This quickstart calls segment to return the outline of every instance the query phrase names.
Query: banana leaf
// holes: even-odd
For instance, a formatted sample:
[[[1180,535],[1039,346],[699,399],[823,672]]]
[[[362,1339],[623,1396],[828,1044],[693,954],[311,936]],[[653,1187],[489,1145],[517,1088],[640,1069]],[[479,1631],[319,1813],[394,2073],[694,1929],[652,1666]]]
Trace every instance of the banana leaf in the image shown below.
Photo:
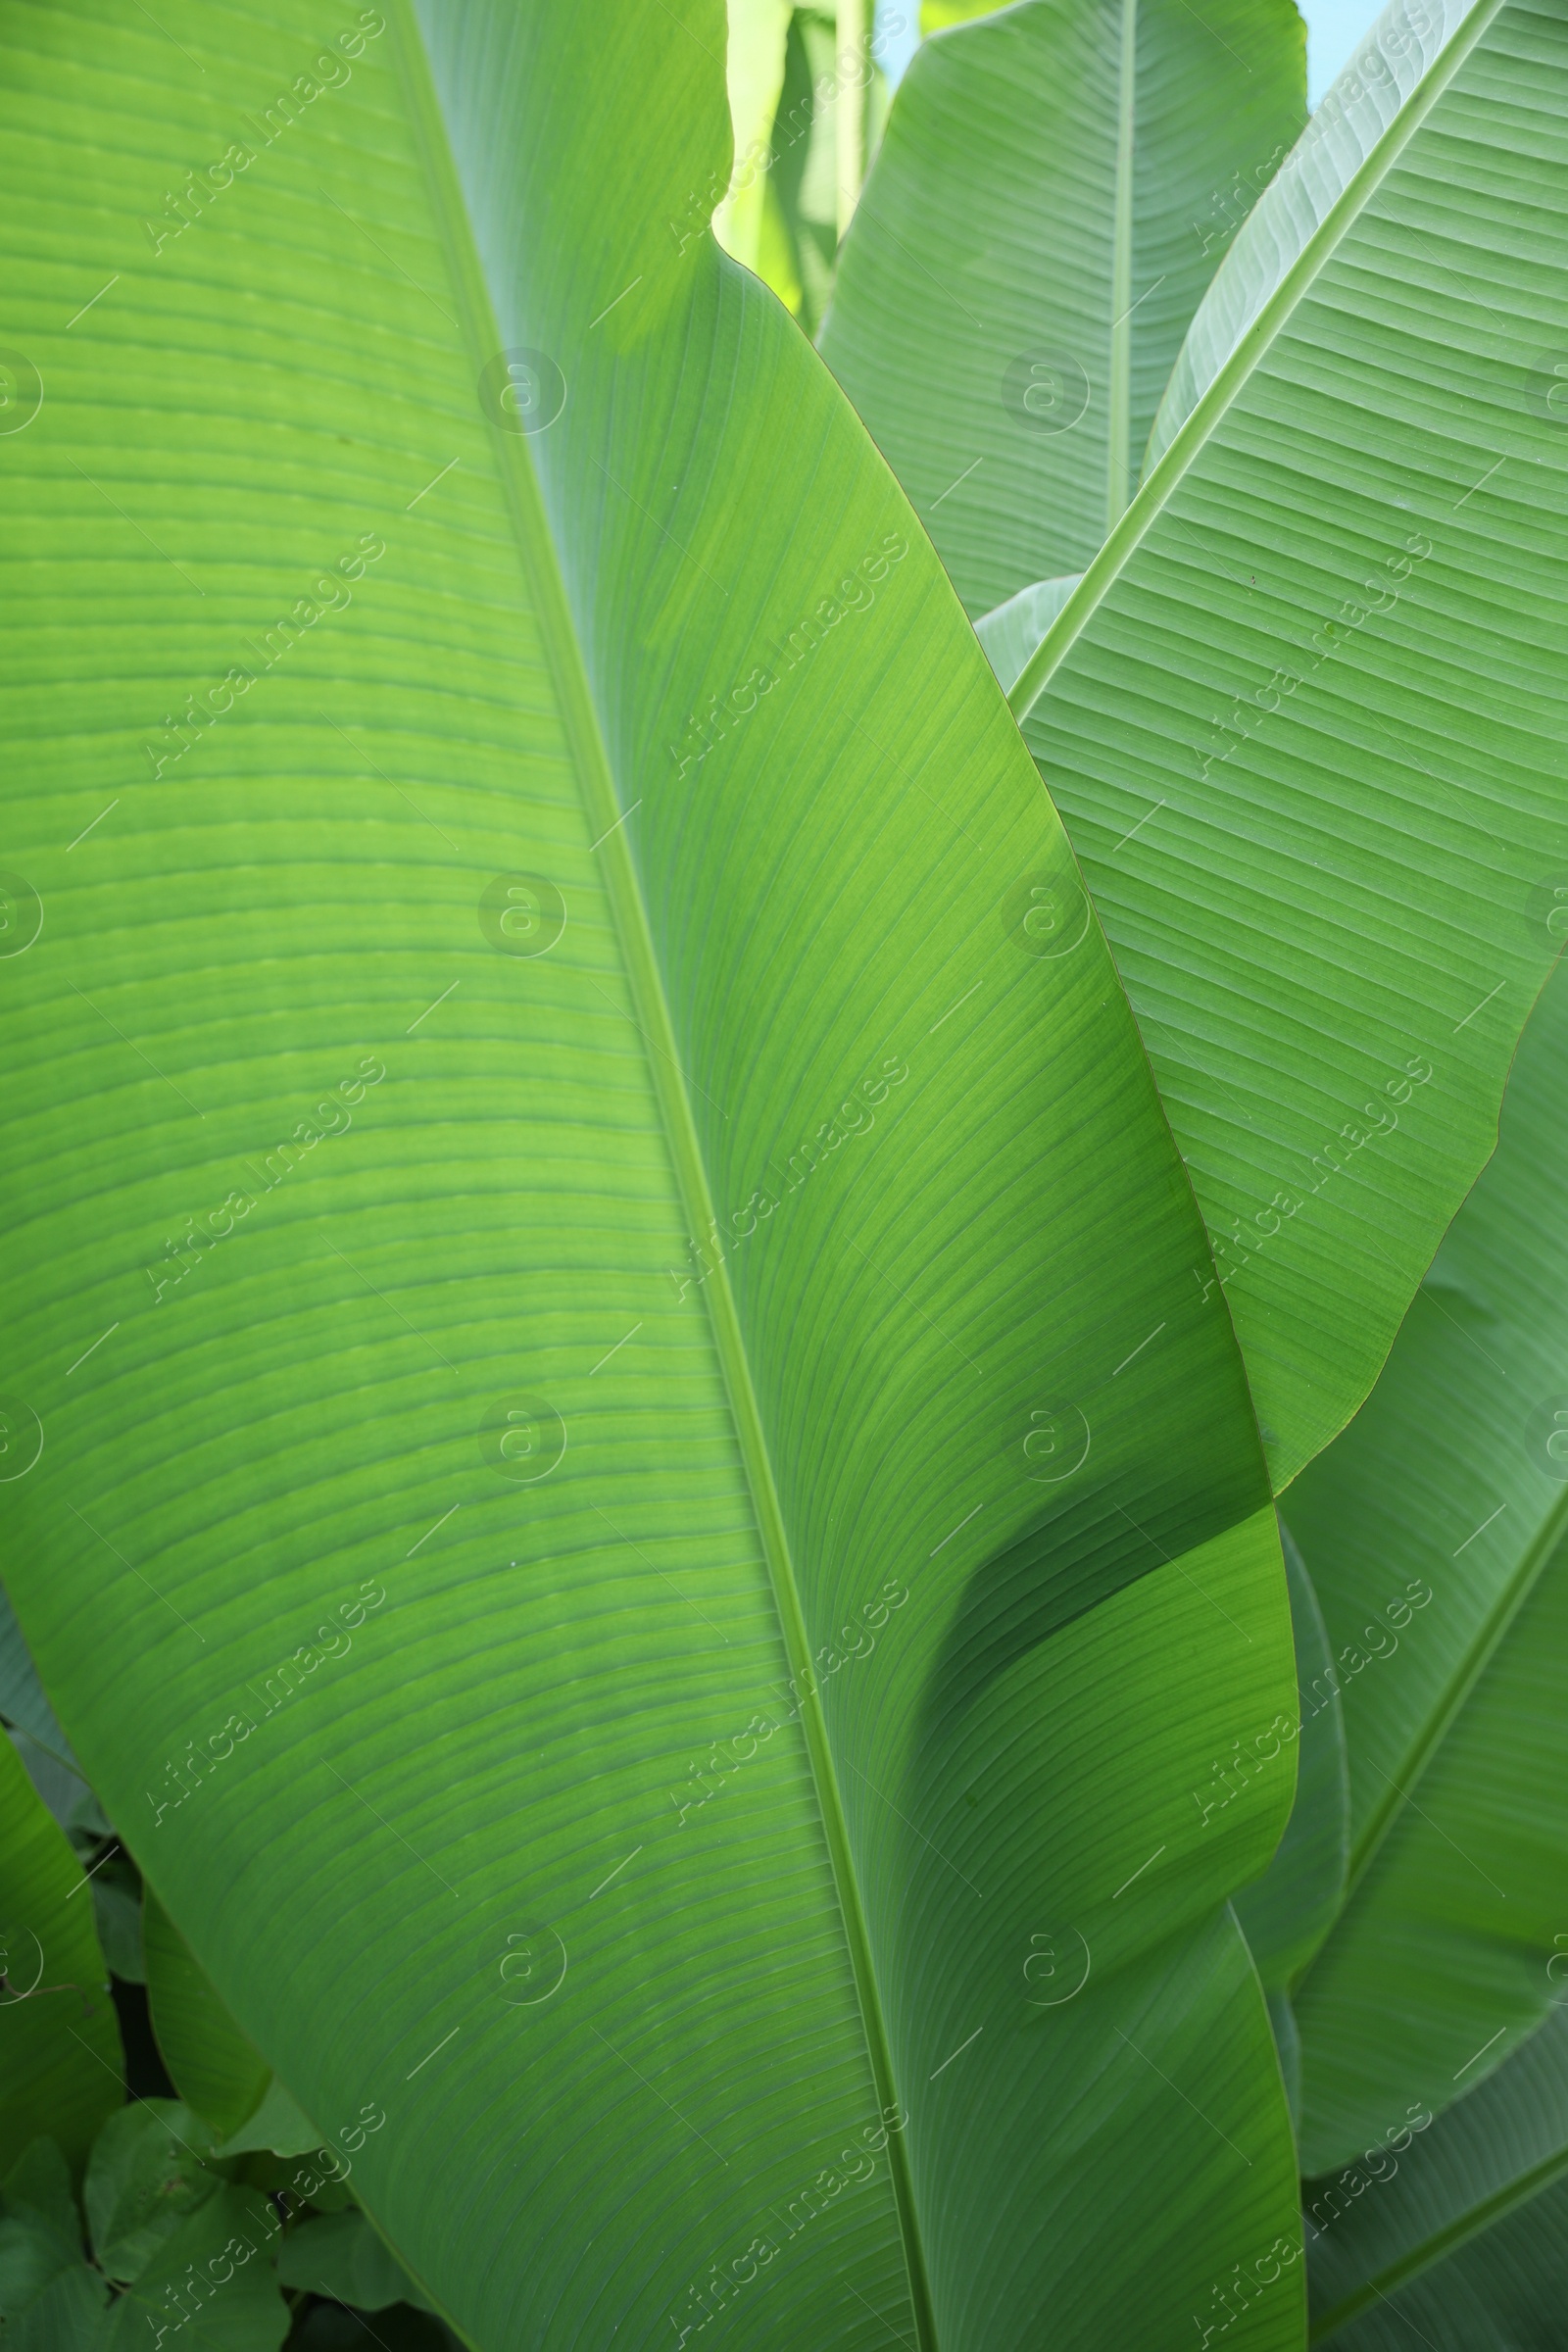
[[[1247,221],[1197,316],[1159,415],[1141,491],[1011,691],[1113,947],[1215,1247],[1279,1491],[1336,1434],[1368,1391],[1441,1237],[1494,1144],[1497,1109],[1515,1043],[1559,946],[1547,928],[1568,851],[1560,773],[1565,687],[1552,617],[1568,600],[1568,457],[1551,355],[1568,337],[1568,23],[1524,4],[1394,1]]]
[[[54,1760],[74,1774],[78,1769],[47,1699],[4,1589],[0,1586],[0,1720],[9,1728],[20,1731]]]
[[[1402,2352],[1415,2339],[1440,2352],[1514,2352],[1522,2345],[1547,2347],[1560,2339],[1568,2287],[1568,2017],[1559,2005],[1537,2033],[1477,2089],[1437,2119],[1416,2103],[1334,2179],[1308,2182],[1305,2191],[1313,2344],[1331,2340],[1344,2352]]]
[[[784,68],[785,43],[792,11],[791,0],[727,0],[726,82],[733,131],[734,165],[712,216],[712,229],[723,249],[762,275],[770,137],[777,111]],[[705,226],[701,205],[693,216],[693,233]]]
[[[1008,694],[1084,863],[1206,1219],[1248,1364],[1277,1492],[1340,1430],[1369,1389],[1438,1242],[1489,1153],[1510,1054],[1558,944],[1548,931],[1568,855],[1555,760],[1565,721],[1549,614],[1568,597],[1563,558],[1566,233],[1568,70],[1557,18],[1525,7],[1396,0],[1325,101],[1225,257],[1193,325],[1157,416],[1141,490]],[[875,173],[856,230],[865,289],[849,255],[827,347],[919,502],[974,611],[1010,590],[1009,628],[1029,594],[1007,550],[1043,505],[1028,495],[976,508],[1000,403],[972,367],[950,392],[940,355],[905,372],[878,358],[940,295],[904,291],[910,263],[869,260],[880,204]],[[948,60],[995,58],[983,142],[931,138],[910,191],[928,238],[986,253],[999,206],[982,158],[998,142],[1027,142],[1034,117],[1000,63],[1023,47],[1027,9],[936,39],[906,82],[907,122],[959,73]],[[1057,436],[1064,489],[1092,504],[1098,479],[1076,424]],[[927,414],[968,437],[940,482],[928,466]],[[948,511],[962,495],[989,575],[963,572]],[[1048,241],[1092,275],[1079,224]],[[1054,542],[1039,570],[1064,572],[1069,554]],[[888,403],[915,421],[901,444]],[[970,333],[955,310],[944,343]],[[880,172],[901,152],[895,122]]]
[[[815,336],[831,296],[839,245],[836,113],[840,90],[833,14],[808,6],[792,9],[786,31],[779,97],[769,140],[768,193],[772,209],[763,216],[774,224],[777,258],[772,273],[761,272],[799,316],[808,333]]]
[[[1296,1704],[1246,1753],[1238,1746],[1201,1796],[1202,1807],[1220,1812],[1235,1801],[1250,1776],[1271,1761],[1271,1742],[1297,1743],[1298,1771],[1296,1797],[1286,1834],[1262,1878],[1237,1894],[1234,1907],[1270,1996],[1287,1994],[1334,1924],[1345,1898],[1349,1843],[1348,1773],[1344,1713],[1327,1632],[1309,1572],[1287,1529],[1281,1530],[1291,1598],[1297,1673]]]
[[[89,1886],[66,1837],[35,1791],[11,1738],[0,1735],[0,2171],[9,2172],[38,2136],[51,2135],[78,2173],[101,2122],[124,2099],[123,2061],[119,2027],[95,1926]]]
[[[1557,1436],[1568,1384],[1568,1237],[1558,1174],[1568,1131],[1568,969],[1558,967],[1527,1028],[1506,1095],[1499,1148],[1445,1242],[1367,1406],[1292,1493],[1292,1522],[1324,1608],[1348,1746],[1351,1812],[1349,1903],[1297,1990],[1303,2072],[1303,2168],[1316,2174],[1345,2161],[1413,2101],[1440,2112],[1504,2064],[1559,1998],[1568,1909],[1568,1718],[1561,1699],[1568,1653],[1568,1470]]]
[[[144,1896],[144,1952],[148,2005],[159,2051],[181,2099],[225,2142],[259,2110],[271,2080],[270,2071],[232,2021],[176,1928],[149,1888]]]
[[[1127,505],[1158,405],[1190,321],[1231,239],[1305,122],[1304,27],[1293,0],[1229,0],[1195,11],[1182,0],[1092,0],[1091,6],[1026,1],[925,42],[900,83],[881,149],[847,237],[820,346],[920,513],[968,611],[977,617],[1038,579],[1083,571]]]
[[[1010,689],[1055,614],[1065,606],[1081,575],[1071,574],[1031,584],[975,622],[976,633],[1004,691]]]
[[[328,40],[301,0],[244,19],[113,0],[107,14],[4,18],[3,151],[16,346],[0,500],[25,595],[9,640],[5,1196],[17,1237],[3,1291],[22,1470],[0,1489],[0,1540],[20,1620],[74,1747],[225,2009],[312,2115],[418,2288],[479,2347],[668,2343],[727,2311],[749,2344],[982,2346],[1175,2340],[1238,2263],[1270,2280],[1241,2342],[1286,2352],[1303,2311],[1292,2143],[1263,2000],[1226,1896],[1265,1865],[1292,1801],[1288,1757],[1205,1826],[1191,1790],[1289,1699],[1287,1589],[1242,1363],[1130,1012],[1060,829],[959,607],[893,479],[797,326],[708,236],[670,233],[730,164],[717,1],[364,9]]]

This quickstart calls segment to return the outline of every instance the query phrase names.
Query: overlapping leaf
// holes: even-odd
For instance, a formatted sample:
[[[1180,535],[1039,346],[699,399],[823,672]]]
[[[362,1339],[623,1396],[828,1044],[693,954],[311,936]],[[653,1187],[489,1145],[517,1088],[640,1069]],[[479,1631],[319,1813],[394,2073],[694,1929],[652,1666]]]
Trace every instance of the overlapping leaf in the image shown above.
[[[1291,1595],[1297,1665],[1296,1705],[1244,1754],[1239,1744],[1228,1773],[1219,1774],[1202,1801],[1220,1811],[1236,1800],[1249,1778],[1270,1761],[1274,1742],[1298,1744],[1297,1793],[1288,1828],[1265,1875],[1238,1895],[1235,1906],[1266,1987],[1283,1995],[1303,1970],[1334,1922],[1344,1899],[1348,1861],[1349,1812],[1347,1748],[1339,1681],[1315,1590],[1300,1554],[1286,1531],[1284,1548]]]
[[[11,1740],[0,1735],[0,2167],[9,2170],[39,2134],[50,2134],[78,2168],[102,2121],[123,2098],[121,2037],[86,1881],[67,1838],[38,1796]]]
[[[1519,2345],[1549,2346],[1560,2336],[1568,2280],[1568,2033],[1561,2008],[1487,2082],[1437,2120],[1417,2105],[1333,2179],[1307,2183],[1306,2204],[1312,2299],[1312,2343],[1331,2340],[1345,2352],[1401,2352],[1417,2338],[1437,2352],[1514,2352]]]
[[[45,399],[0,450],[0,503],[27,582],[11,633],[6,1169],[14,1430],[43,1448],[0,1493],[16,1603],[74,1743],[221,1999],[333,2144],[406,2265],[480,2347],[654,2343],[729,2306],[749,2344],[982,2346],[1176,2339],[1236,2262],[1273,2265],[1245,2343],[1285,2351],[1300,2328],[1288,2124],[1255,1978],[1223,1897],[1265,1861],[1291,1798],[1288,1759],[1206,1824],[1191,1792],[1289,1691],[1285,1583],[1240,1360],[1129,1014],[1065,844],[979,651],[902,497],[796,327],[708,238],[670,234],[727,163],[718,7],[368,10],[323,33],[301,0],[254,13],[104,6],[5,18],[15,332]]]
[[[1341,1427],[1370,1387],[1423,1269],[1490,1150],[1508,1058],[1555,949],[1543,920],[1568,854],[1556,760],[1565,719],[1554,631],[1564,600],[1565,450],[1556,355],[1568,349],[1568,106],[1563,25],[1550,9],[1394,6],[1319,112],[1231,248],[1196,319],[1157,419],[1145,483],[1009,696],[1084,863],[1205,1215],[1256,1396],[1277,1490]],[[914,490],[977,610],[1028,576],[1005,553],[1043,502],[1026,493],[973,518],[991,576],[971,579],[948,516],[960,465],[936,480],[920,448],[880,430]],[[983,249],[993,214],[956,138],[932,148],[918,201],[926,234]],[[947,58],[1021,55],[1027,10],[933,42],[920,71],[935,96]],[[844,375],[874,419],[884,398],[919,416],[926,385],[843,358]],[[952,427],[994,434],[1001,406],[969,367],[953,401]],[[1052,251],[1093,279],[1097,208],[1065,217]],[[995,77],[988,120],[1026,139],[1032,105]],[[1059,436],[1066,485],[1086,497],[1095,472],[1070,458]],[[1064,571],[1069,554],[1054,544],[1035,571]],[[876,183],[858,238],[868,252],[877,214]],[[844,335],[851,354],[859,315],[846,295]]]
[[[148,2006],[158,2045],[174,2086],[221,2141],[235,2134],[258,2111],[270,2082],[270,2070],[231,2020],[180,1934],[150,1890],[145,1897],[145,1961]]]
[[[7,1595],[0,1586],[0,1722],[23,1733],[24,1737],[67,1768],[74,1770],[74,1760],[43,1690]]]
[[[1158,403],[1195,309],[1236,231],[1304,122],[1304,31],[1293,0],[1230,0],[1196,11],[1177,0],[1097,0],[1087,7],[1024,0],[981,23],[945,31],[921,47],[901,84],[877,161],[845,243],[821,347],[915,504],[970,613],[978,616],[1036,580],[1083,570],[1127,504]]]
[[[1421,1273],[1488,1152],[1512,1048],[1554,953],[1539,905],[1568,861],[1560,774],[1564,689],[1553,619],[1568,601],[1568,453],[1553,401],[1553,348],[1568,342],[1568,28],[1558,12],[1485,0],[1443,8],[1392,7],[1249,220],[1199,314],[1152,438],[1156,458],[1133,506],[1012,692],[1104,919],[1219,1256],[1279,1487],[1343,1424],[1371,1384]]]
[[[1559,1430],[1568,1427],[1568,1235],[1559,1178],[1568,1127],[1568,971],[1558,968],[1527,1029],[1509,1085],[1498,1151],[1447,1236],[1367,1406],[1292,1494],[1292,1525],[1314,1576],[1334,1652],[1348,1749],[1352,1816],[1351,1901],[1298,1992],[1304,2089],[1303,2164],[1314,2173],[1345,2160],[1414,2100],[1439,2110],[1503,2063],[1558,1998],[1568,1909],[1568,1724],[1561,1698],[1568,1662],[1568,1461]]]

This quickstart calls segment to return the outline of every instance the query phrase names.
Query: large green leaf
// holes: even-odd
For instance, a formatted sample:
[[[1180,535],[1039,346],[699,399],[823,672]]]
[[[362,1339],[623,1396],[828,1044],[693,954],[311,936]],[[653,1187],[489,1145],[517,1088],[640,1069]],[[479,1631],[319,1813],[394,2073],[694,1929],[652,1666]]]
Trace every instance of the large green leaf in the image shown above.
[[[87,2265],[81,2264],[57,2275],[6,2332],[7,2352],[101,2352],[110,2342],[111,2318],[107,2287],[101,2276]],[[148,2338],[142,2332],[139,2339],[144,2347]]]
[[[1568,1461],[1556,1459],[1568,1405],[1568,1229],[1559,1175],[1568,1142],[1568,968],[1558,967],[1527,1028],[1509,1084],[1498,1150],[1447,1236],[1368,1404],[1292,1494],[1292,1524],[1313,1574],[1336,1657],[1348,1750],[1352,1811],[1351,1902],[1300,1987],[1306,2164],[1314,2172],[1344,2158],[1413,2099],[1439,2109],[1506,2058],[1560,1993],[1547,1972],[1568,1929],[1568,1719],[1561,1696],[1568,1660]]]
[[[668,226],[728,155],[717,3],[368,10],[328,52],[305,0],[219,23],[191,0],[4,15],[14,333],[42,371],[43,410],[0,447],[0,505],[25,591],[10,635],[8,855],[44,906],[43,930],[4,966],[10,1377],[46,1442],[0,1497],[17,1608],[73,1743],[223,2003],[318,2122],[401,2260],[480,2347],[662,2343],[729,2300],[750,2344],[996,2346],[1175,2340],[1232,2264],[1273,2263],[1249,2345],[1291,2346],[1301,2302],[1288,2122],[1256,1981],[1224,1896],[1264,1864],[1291,1803],[1288,1756],[1205,1826],[1191,1789],[1290,1692],[1287,1592],[1242,1365],[1135,1029],[1062,836],[974,637],[897,487],[814,353],[755,278]],[[249,138],[174,229],[174,169]]]
[[[1181,0],[1027,0],[926,42],[902,79],[879,155],[845,243],[821,347],[919,511],[969,612],[978,616],[1035,580],[1083,570],[1127,505],[1157,406],[1192,317],[1231,237],[1298,135],[1305,117],[1304,29],[1293,0],[1221,0],[1197,12]]]
[[[39,2135],[52,2135],[78,2169],[101,2123],[123,2099],[122,2041],[96,1928],[89,1886],[67,1838],[38,1796],[10,1738],[0,1733],[0,2165],[8,2170]]]
[[[1416,2340],[1442,2352],[1547,2352],[1562,2341],[1568,2281],[1568,2018],[1560,2006],[1494,2075],[1435,2122],[1419,2106],[1389,2128],[1335,2179],[1309,2182],[1305,2191],[1314,2342],[1332,2338],[1346,2352],[1404,2352]]]
[[[223,2141],[233,2136],[259,2111],[271,2080],[270,2068],[232,2020],[178,1930],[149,1888],[144,1897],[144,1953],[149,2012],[160,2052],[177,2091]]]
[[[1560,768],[1568,681],[1556,651],[1568,591],[1568,450],[1550,372],[1568,344],[1568,22],[1555,7],[1396,1],[1250,218],[1198,315],[1152,441],[1159,453],[1132,506],[1011,692],[1105,924],[1215,1245],[1279,1488],[1338,1431],[1371,1385],[1421,1275],[1489,1151],[1511,1051],[1556,948],[1544,919],[1568,856]]]

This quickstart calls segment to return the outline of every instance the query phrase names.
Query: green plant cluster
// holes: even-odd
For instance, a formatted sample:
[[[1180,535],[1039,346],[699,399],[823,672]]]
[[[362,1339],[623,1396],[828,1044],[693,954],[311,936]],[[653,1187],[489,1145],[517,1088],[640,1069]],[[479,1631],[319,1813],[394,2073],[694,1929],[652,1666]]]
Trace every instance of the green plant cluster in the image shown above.
[[[365,12],[89,0],[0,12],[0,534],[7,548],[0,872],[0,2340],[12,2351],[910,2351],[1568,2352],[1568,15],[1563,0],[1394,0],[1310,119],[1295,0],[926,0],[922,43],[890,105],[860,0],[396,0]]]

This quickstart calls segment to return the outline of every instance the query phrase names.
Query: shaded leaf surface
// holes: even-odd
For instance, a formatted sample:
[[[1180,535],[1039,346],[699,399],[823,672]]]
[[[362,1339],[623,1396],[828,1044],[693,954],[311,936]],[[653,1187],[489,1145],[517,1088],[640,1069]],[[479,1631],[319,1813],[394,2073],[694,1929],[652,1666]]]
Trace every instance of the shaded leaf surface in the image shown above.
[[[105,2333],[106,2352],[135,2352],[160,2339],[162,2330],[192,2352],[275,2352],[289,2330],[290,2309],[279,2289],[274,2262],[280,2225],[273,2206],[255,2191],[220,2182],[214,2195],[189,2214],[156,2251],[113,2310]]]
[[[269,2067],[230,2017],[207,1976],[150,1888],[144,1902],[146,1978],[151,2018],[159,2048],[176,2089],[220,2140],[227,2140],[258,2112],[272,2077]]]
[[[419,2303],[419,2292],[361,2212],[347,2211],[304,2224],[289,2234],[279,2254],[278,2277],[280,2285],[310,2290],[361,2310],[375,2312],[398,2302]]]
[[[247,2121],[220,2144],[220,2154],[224,2158],[267,2149],[281,2156],[313,2152],[320,2145],[321,2135],[274,2075],[262,2099]]]
[[[1266,1874],[1237,1894],[1234,1905],[1266,1987],[1283,1993],[1310,1959],[1334,1922],[1345,1895],[1349,1844],[1348,1782],[1344,1718],[1326,1629],[1310,1575],[1288,1530],[1281,1528],[1292,1608],[1297,1677],[1297,1703],[1247,1760],[1254,1768],[1273,1740],[1298,1741],[1297,1794],[1284,1836]]]
[[[108,2288],[101,2275],[83,2263],[59,2273],[18,2319],[8,2324],[5,2340],[11,2352],[99,2352],[111,2342],[111,2313]]]
[[[1313,2342],[1330,2338],[1350,2352],[1397,2352],[1418,2334],[1441,2352],[1506,2352],[1551,2345],[1560,2334],[1568,2291],[1568,2014],[1558,2007],[1503,2066],[1412,2140],[1368,2151],[1338,2178],[1306,2184]]]
[[[75,1761],[45,1693],[7,1594],[0,1584],[0,1720],[18,1727],[58,1761],[76,1771]]]
[[[41,2136],[30,2144],[6,2177],[0,2212],[0,2319],[14,2323],[60,2274],[82,2265],[83,2232],[72,2186],[70,2166],[57,2142]]]

